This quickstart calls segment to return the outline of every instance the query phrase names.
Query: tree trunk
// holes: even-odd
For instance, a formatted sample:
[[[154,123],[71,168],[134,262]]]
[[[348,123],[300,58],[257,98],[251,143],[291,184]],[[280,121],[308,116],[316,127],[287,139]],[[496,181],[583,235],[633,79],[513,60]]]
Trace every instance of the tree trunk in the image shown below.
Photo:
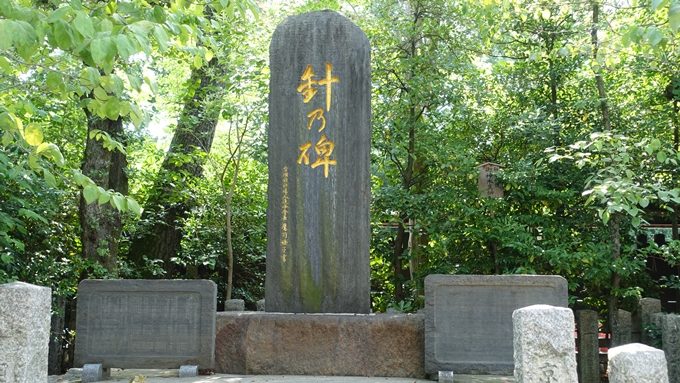
[[[182,236],[181,220],[187,216],[194,203],[192,196],[188,191],[191,181],[201,177],[205,156],[197,152],[210,153],[220,109],[218,94],[222,91],[218,62],[214,57],[207,65],[193,71],[190,79],[189,90],[184,102],[184,108],[168,151],[145,206],[141,222],[150,222],[148,227],[138,227],[138,231],[131,244],[129,258],[138,265],[143,264],[143,257],[163,261],[163,266],[168,276],[172,276],[178,271],[171,259],[179,253]]]
[[[85,153],[82,168],[82,173],[90,178],[99,186],[105,189],[111,189],[126,195],[128,191],[128,180],[126,172],[127,162],[126,155],[117,150],[111,151],[104,148],[101,141],[90,138],[90,132],[96,129],[108,133],[113,139],[123,142],[124,133],[121,119],[114,120],[101,119],[86,112],[88,119],[88,130]],[[115,274],[121,230],[121,213],[107,203],[100,206],[97,202],[86,204],[81,192],[80,203],[80,219],[82,231],[81,238],[84,258],[97,261],[108,270]]]

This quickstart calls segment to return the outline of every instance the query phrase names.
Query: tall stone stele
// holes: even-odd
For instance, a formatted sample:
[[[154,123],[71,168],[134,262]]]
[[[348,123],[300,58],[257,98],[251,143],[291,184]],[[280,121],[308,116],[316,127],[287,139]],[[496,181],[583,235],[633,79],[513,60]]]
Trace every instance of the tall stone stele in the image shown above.
[[[368,313],[370,296],[369,250],[370,156],[370,46],[365,34],[346,18],[332,11],[321,11],[290,17],[275,30],[270,47],[270,79],[268,150],[269,171],[267,220],[268,236],[266,284],[266,310],[276,312],[301,312]]]

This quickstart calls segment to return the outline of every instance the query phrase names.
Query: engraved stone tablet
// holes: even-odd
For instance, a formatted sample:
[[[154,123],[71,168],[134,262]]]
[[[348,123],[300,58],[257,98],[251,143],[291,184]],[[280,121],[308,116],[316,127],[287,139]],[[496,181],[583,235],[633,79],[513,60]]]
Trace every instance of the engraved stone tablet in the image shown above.
[[[511,375],[514,369],[513,356],[513,331],[512,312],[517,309],[537,304],[544,304],[563,307],[567,307],[567,281],[559,276],[507,275],[490,276],[468,275],[428,275],[425,280],[425,368],[427,373],[432,374],[447,370],[460,374],[498,374]]]
[[[269,106],[268,155],[269,166],[267,231],[268,237],[266,287],[266,310],[277,312],[303,312],[368,313],[370,300],[369,225],[370,181],[369,175],[370,125],[370,46],[365,34],[346,18],[332,11],[321,11],[290,17],[275,30],[270,47],[270,68],[271,72]]]
[[[202,368],[212,368],[214,361],[216,298],[216,286],[212,281],[202,280],[85,280],[80,283],[78,292],[75,365],[101,363],[104,368],[178,368],[182,365],[198,365]]]

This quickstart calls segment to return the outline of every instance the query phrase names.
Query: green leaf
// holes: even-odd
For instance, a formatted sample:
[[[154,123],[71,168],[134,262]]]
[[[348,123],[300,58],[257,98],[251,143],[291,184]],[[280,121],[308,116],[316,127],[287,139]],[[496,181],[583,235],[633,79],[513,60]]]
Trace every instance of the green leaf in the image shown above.
[[[96,186],[92,184],[88,185],[83,188],[83,196],[87,204],[89,204],[93,202],[98,199],[99,192]]]
[[[167,50],[168,46],[168,36],[165,30],[162,26],[158,25],[156,26],[155,26],[153,30],[153,34],[157,41],[159,45],[160,51],[163,52]]]
[[[642,208],[646,208],[649,204],[650,200],[646,198],[642,198],[641,200],[640,198],[639,204]]]
[[[637,216],[634,216],[631,220],[632,225],[636,228],[640,226],[641,222],[641,218]]]
[[[665,162],[667,158],[667,155],[665,151],[658,151],[656,157],[658,162],[662,163],[666,163]]]
[[[57,183],[55,178],[53,174],[48,170],[44,168],[43,169],[43,177],[46,183],[51,187],[55,188],[57,187]]]
[[[92,58],[95,64],[100,67],[104,67],[112,61],[117,51],[115,42],[108,36],[104,37],[93,39],[90,45],[90,50]]]
[[[48,88],[51,92],[58,93],[60,94],[65,92],[66,89],[64,80],[62,75],[59,72],[49,71],[46,77],[46,84]]]
[[[110,98],[112,99],[107,100],[105,104],[104,105],[104,109],[106,116],[109,120],[117,120],[120,114],[120,110],[119,103],[118,99],[114,98]]]
[[[126,59],[136,52],[130,40],[127,36],[123,34],[118,34],[115,38],[116,45],[118,53],[122,59]]]
[[[44,217],[38,214],[31,210],[23,208],[18,209],[18,214],[23,217],[30,219],[39,221],[45,224],[49,223],[48,222]]]
[[[127,206],[130,211],[137,216],[141,216],[142,210],[139,204],[133,199],[128,197],[127,200]]]
[[[80,78],[80,84],[91,90],[98,86],[100,82],[100,76],[99,72],[96,68],[90,67],[85,67],[80,73],[79,80]]]
[[[107,93],[102,87],[95,87],[93,93],[94,91],[94,95],[97,100],[104,101],[108,100],[111,98]]]
[[[14,23],[12,20],[0,19],[0,50],[6,50],[11,47],[13,43],[14,29]]]
[[[60,166],[64,166],[65,160],[62,154],[57,145],[50,143],[46,143],[42,142],[36,149],[36,153],[41,155],[52,160],[56,165]]]
[[[73,25],[78,32],[85,38],[90,38],[94,36],[95,31],[92,20],[86,13],[82,11],[78,11],[74,20]]]
[[[62,20],[57,20],[53,25],[53,34],[56,44],[59,48],[63,50],[67,50],[71,48],[75,43],[75,38],[72,31],[72,28],[69,24]]]
[[[143,121],[143,117],[144,117],[143,113],[140,109],[136,104],[132,104],[130,110],[130,117],[135,127],[140,128]]]
[[[27,143],[32,146],[36,146],[40,145],[43,141],[43,134],[42,130],[39,125],[35,124],[36,123],[31,123],[25,128],[23,136]]]
[[[652,12],[656,11],[661,5],[664,1],[665,0],[652,0],[650,6]]]
[[[105,193],[100,193],[98,199],[98,204],[101,205],[102,205],[110,201],[111,197],[109,193],[107,192],[103,192]]]
[[[124,211],[125,210],[127,206],[126,199],[125,197],[119,194],[113,194],[111,199],[113,207],[120,211]]]
[[[676,1],[671,3],[671,5],[669,9],[669,24],[672,30],[676,32],[680,31],[680,2]]]

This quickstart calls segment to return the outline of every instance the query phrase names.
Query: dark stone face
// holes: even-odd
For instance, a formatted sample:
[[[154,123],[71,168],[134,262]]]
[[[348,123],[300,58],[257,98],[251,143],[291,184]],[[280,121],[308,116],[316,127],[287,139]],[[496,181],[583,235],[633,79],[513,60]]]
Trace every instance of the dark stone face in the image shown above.
[[[75,364],[79,366],[92,363],[100,363],[105,368],[113,367],[124,368],[177,368],[182,365],[197,365],[201,368],[212,368],[214,362],[216,286],[212,281],[204,280],[84,280],[79,284],[77,318],[78,337],[75,350]]]
[[[368,313],[370,300],[369,237],[370,230],[369,215],[370,191],[369,165],[370,135],[370,46],[364,33],[347,19],[334,12],[324,11],[290,17],[275,30],[270,47],[269,148],[268,219],[268,238],[266,292],[266,310],[277,312],[341,312]]]

